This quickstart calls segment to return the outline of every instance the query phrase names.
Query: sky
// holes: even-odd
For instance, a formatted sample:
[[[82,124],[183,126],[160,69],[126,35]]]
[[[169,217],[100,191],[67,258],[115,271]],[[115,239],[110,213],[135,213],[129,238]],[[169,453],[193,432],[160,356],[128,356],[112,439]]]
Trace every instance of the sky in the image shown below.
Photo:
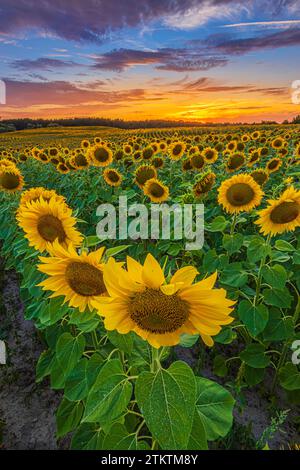
[[[92,117],[122,118],[126,120],[159,119],[195,121],[200,123],[245,122],[268,120],[282,121],[300,114],[300,105],[291,102],[292,82],[300,79],[300,0],[102,0],[0,0],[0,79],[6,84],[6,104],[0,104],[0,118],[5,119],[26,117],[37,118]]]

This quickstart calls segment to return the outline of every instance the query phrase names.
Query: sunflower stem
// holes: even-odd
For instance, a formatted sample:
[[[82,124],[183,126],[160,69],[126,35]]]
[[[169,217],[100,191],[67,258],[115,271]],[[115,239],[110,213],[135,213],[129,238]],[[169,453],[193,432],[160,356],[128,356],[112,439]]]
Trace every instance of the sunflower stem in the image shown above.
[[[151,372],[155,373],[156,372],[161,368],[160,360],[159,349],[152,347],[152,360],[150,368]]]
[[[262,269],[265,264],[267,256],[267,254],[265,254],[262,258],[260,264],[258,274],[256,289],[256,293],[254,299],[253,305],[256,306],[257,304],[260,293],[260,291],[262,280]],[[270,244],[270,240],[271,238],[270,233],[267,238],[266,243],[268,245]]]
[[[235,228],[237,220],[237,215],[236,212],[233,216],[231,227],[230,231],[230,235],[233,235]]]

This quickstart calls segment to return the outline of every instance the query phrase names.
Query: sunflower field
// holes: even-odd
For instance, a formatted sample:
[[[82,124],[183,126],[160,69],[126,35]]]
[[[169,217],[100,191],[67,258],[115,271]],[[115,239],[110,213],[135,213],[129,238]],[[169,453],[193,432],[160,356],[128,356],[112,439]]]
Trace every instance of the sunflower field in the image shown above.
[[[6,269],[17,271],[26,320],[34,322],[44,349],[36,364],[36,382],[45,382],[63,396],[56,413],[57,439],[69,436],[70,448],[90,450],[199,450],[232,448],[237,433],[236,410],[243,409],[248,392],[262,395],[269,406],[270,424],[256,441],[244,444],[245,448],[272,449],[272,437],[288,414],[300,405],[300,166],[300,128],[296,126],[262,126],[254,126],[136,130],[128,131],[109,128],[73,128],[39,129],[3,134],[0,141],[0,243]],[[118,204],[119,196],[127,196],[129,203],[156,204],[203,204],[205,227],[203,249],[187,251],[184,242],[171,236],[169,240],[101,240],[96,236],[97,208],[102,203]],[[294,447],[299,443],[286,439],[285,447]],[[293,418],[293,428],[299,431],[299,419]]]

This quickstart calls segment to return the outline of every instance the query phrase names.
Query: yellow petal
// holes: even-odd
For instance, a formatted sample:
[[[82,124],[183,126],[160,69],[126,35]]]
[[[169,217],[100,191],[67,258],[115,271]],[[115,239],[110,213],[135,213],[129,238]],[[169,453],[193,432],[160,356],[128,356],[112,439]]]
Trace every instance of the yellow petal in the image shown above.
[[[191,266],[187,266],[178,270],[173,276],[170,281],[170,283],[173,283],[182,282],[184,286],[188,286],[192,284],[194,280],[198,273],[197,269]]]
[[[165,281],[165,277],[162,269],[159,264],[151,254],[148,254],[145,261],[143,268],[142,274],[142,278],[144,282],[149,288],[158,289]]]

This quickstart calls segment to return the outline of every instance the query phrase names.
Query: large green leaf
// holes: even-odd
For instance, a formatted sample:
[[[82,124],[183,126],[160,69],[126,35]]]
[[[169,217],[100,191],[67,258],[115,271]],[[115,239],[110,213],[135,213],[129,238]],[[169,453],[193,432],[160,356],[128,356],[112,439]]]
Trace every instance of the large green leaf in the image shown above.
[[[199,412],[195,411],[193,422],[192,429],[187,448],[189,450],[206,450],[208,449],[206,433],[205,428],[200,417]]]
[[[255,343],[248,345],[246,349],[240,353],[240,356],[241,360],[251,367],[256,368],[264,368],[268,366],[270,362],[270,361],[269,357],[265,354],[265,349],[263,345],[259,344],[253,344]]]
[[[129,435],[127,430],[125,426],[119,423],[113,424],[108,433],[105,437],[103,443],[103,450],[137,450],[138,447],[138,443],[136,434],[131,434]]]
[[[132,392],[132,386],[124,372],[122,364],[118,358],[107,362],[102,368],[95,382],[90,391],[87,399],[83,422],[96,422],[105,423],[110,422],[122,414],[131,398]]]
[[[206,434],[208,440],[214,440],[220,437],[224,437],[229,431],[232,425],[233,417],[232,413],[235,401],[231,394],[227,390],[217,383],[204,378],[197,377],[197,394],[196,409],[204,426]]]
[[[246,326],[249,331],[251,335],[256,336],[263,331],[266,326],[268,321],[269,315],[268,309],[263,305],[253,306],[248,300],[244,300],[240,302],[238,309],[239,316],[240,318]]]
[[[84,359],[80,360],[71,372],[66,381],[64,393],[66,398],[71,401],[75,401],[84,399],[87,395],[89,390],[88,387],[86,375],[88,361],[85,357]]]
[[[152,434],[164,450],[187,449],[188,442],[191,432],[193,422],[196,398],[196,381],[192,370],[185,362],[177,361],[172,364],[167,370],[161,369],[155,373],[147,372],[142,373],[137,380],[136,385],[136,397],[138,405],[145,419],[147,425]]]
[[[56,355],[57,365],[61,368],[63,375],[66,379],[75,366],[82,355],[85,347],[85,339],[83,335],[78,336],[74,337],[69,333],[63,333],[59,338],[56,344]]]
[[[269,314],[269,320],[267,325],[263,332],[263,338],[267,341],[281,341],[292,337],[294,333],[294,328],[295,326],[292,317],[283,318],[281,312],[275,308],[271,308]]]
[[[298,370],[297,366],[290,362],[286,364],[279,370],[279,380],[282,387],[289,391],[298,390],[300,389],[300,373]]]
[[[133,346],[133,337],[132,333],[125,334],[121,334],[119,333],[115,330],[111,331],[110,330],[107,334],[109,340],[114,346],[128,354],[130,354],[132,350]]]
[[[83,411],[83,406],[81,402],[72,402],[64,398],[61,403],[56,413],[57,431],[57,437],[61,437],[73,430],[77,427],[80,421]]]
[[[234,253],[239,251],[243,244],[244,238],[242,234],[238,233],[230,235],[226,233],[223,237],[223,246],[228,253],[230,255]]]
[[[94,423],[83,423],[78,427],[73,436],[71,444],[71,448],[75,450],[102,450],[102,446],[104,437],[105,436],[101,428],[97,427]]]
[[[268,284],[272,287],[276,288],[277,289],[284,289],[287,278],[287,274],[286,271],[283,266],[277,264],[271,267],[267,265],[264,265],[262,269],[262,273],[263,277]]]
[[[282,289],[284,290],[280,290],[273,288],[275,289],[265,289],[263,292],[264,300],[266,304],[277,307],[282,308],[289,308],[293,299],[287,288]]]

